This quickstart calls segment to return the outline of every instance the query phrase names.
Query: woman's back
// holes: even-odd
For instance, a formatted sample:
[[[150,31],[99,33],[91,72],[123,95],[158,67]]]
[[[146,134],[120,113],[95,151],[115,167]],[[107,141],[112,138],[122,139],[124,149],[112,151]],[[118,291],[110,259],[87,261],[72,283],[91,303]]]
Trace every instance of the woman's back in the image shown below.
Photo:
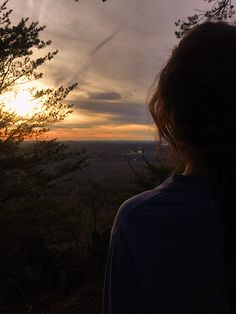
[[[174,175],[154,190],[145,192],[129,200],[122,205],[118,212],[112,231],[105,283],[104,313],[130,314],[183,313],[224,313],[225,305],[223,290],[224,275],[223,270],[223,238],[224,228],[221,215],[220,206],[214,186],[214,182],[211,178],[179,175]]]

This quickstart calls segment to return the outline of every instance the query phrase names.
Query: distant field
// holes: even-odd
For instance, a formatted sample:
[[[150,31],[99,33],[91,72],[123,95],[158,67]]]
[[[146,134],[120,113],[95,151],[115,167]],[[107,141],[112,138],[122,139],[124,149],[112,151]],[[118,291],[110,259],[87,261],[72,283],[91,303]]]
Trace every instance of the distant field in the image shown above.
[[[78,173],[83,180],[90,178],[98,181],[102,181],[110,184],[115,183],[121,182],[124,184],[132,176],[132,172],[127,162],[125,157],[130,157],[137,166],[141,166],[143,163],[142,161],[134,151],[144,150],[146,156],[149,160],[154,162],[157,155],[157,150],[154,142],[143,142],[117,141],[111,142],[99,141],[95,142],[91,141],[85,142],[76,142],[72,141],[67,143],[70,144],[70,149],[78,151],[84,148],[86,148],[89,159],[88,158],[89,166]]]

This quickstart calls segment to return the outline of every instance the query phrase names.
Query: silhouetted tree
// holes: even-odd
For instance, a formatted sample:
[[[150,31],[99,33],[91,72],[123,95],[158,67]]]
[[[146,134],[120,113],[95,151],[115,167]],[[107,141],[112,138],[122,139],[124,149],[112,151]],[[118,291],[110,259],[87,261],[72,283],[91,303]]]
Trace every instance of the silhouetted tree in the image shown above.
[[[72,105],[63,102],[66,96],[76,87],[76,83],[66,87],[61,86],[55,90],[50,88],[38,90],[37,87],[28,89],[33,99],[31,100],[40,102],[40,106],[38,110],[29,115],[21,115],[8,108],[4,96],[8,93],[17,93],[17,91],[28,83],[42,78],[43,73],[38,71],[39,67],[48,61],[52,60],[57,53],[57,50],[49,52],[40,57],[41,50],[50,46],[51,40],[45,41],[40,38],[40,33],[44,30],[45,26],[39,26],[37,22],[29,22],[28,18],[22,18],[18,24],[13,25],[11,19],[12,10],[8,10],[7,6],[8,0],[0,6],[0,183],[1,187],[0,198],[0,203],[16,198],[38,195],[43,189],[47,189],[52,181],[56,179],[85,166],[86,160],[85,151],[72,153],[67,151],[68,146],[58,142],[54,139],[46,141],[43,135],[49,130],[49,126],[62,120],[72,112]],[[34,140],[33,142],[23,143],[26,140]]]
[[[171,147],[164,147],[160,144],[157,144],[158,148],[158,153],[155,158],[155,161],[150,161],[147,157],[145,153],[143,148],[135,150],[133,150],[133,154],[127,154],[124,156],[134,176],[131,182],[136,188],[138,193],[148,189],[152,189],[162,183],[170,174],[173,171],[174,167],[170,159],[170,152],[167,150]],[[160,157],[164,152],[164,156],[165,162],[162,161]],[[176,167],[176,173],[178,170]]]
[[[106,198],[106,193],[104,189],[96,182],[94,181],[90,183],[90,184],[85,191],[83,198],[82,196],[82,201],[85,206],[90,210],[91,210],[92,218],[92,234],[95,235],[98,231],[97,227],[98,217],[99,214],[104,205]]]
[[[207,10],[196,10],[196,14],[193,15],[188,17],[184,20],[179,19],[179,20],[175,22],[175,24],[179,29],[180,30],[174,32],[177,38],[181,38],[184,34],[195,26],[201,23],[208,21],[223,21],[231,19],[234,16],[235,12],[234,5],[233,5],[231,0],[203,0],[206,2],[210,3],[211,7]]]

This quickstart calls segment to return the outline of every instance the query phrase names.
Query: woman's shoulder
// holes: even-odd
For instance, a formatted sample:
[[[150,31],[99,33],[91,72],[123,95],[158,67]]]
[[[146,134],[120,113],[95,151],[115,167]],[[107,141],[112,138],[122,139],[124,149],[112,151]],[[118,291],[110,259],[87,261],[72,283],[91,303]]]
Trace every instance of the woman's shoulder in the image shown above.
[[[128,220],[134,221],[140,224],[143,224],[144,220],[161,219],[170,219],[174,216],[178,216],[180,220],[186,208],[190,206],[199,209],[206,204],[211,202],[214,197],[211,192],[211,180],[197,177],[177,175],[171,175],[170,177],[157,187],[151,190],[146,191],[132,197],[123,203],[119,209],[116,215],[111,234],[112,236],[116,234],[121,226]]]
[[[140,211],[146,210],[144,209],[148,207],[150,208],[155,208],[154,204],[162,203],[164,199],[168,202],[172,201],[171,200],[171,193],[173,189],[173,178],[171,175],[168,179],[158,186],[151,190],[145,191],[126,200],[120,207],[116,215],[112,230],[112,235],[116,234],[119,228],[122,224],[129,216],[134,215],[139,215]]]

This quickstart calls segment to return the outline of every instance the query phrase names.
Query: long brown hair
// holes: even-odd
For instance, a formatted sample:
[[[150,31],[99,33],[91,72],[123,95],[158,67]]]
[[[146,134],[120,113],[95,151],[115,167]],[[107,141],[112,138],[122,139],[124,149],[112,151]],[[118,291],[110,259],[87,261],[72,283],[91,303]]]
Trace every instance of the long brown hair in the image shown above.
[[[225,288],[227,303],[231,310],[236,310],[236,202],[233,196],[236,192],[235,187],[236,173],[235,168],[236,118],[236,26],[221,22],[208,22],[197,26],[186,34],[174,49],[169,60],[161,72],[148,102],[149,108],[157,127],[160,138],[164,139],[172,145],[177,152],[183,153],[187,156],[201,156],[208,163],[211,173],[215,176],[223,205],[222,218],[225,224],[224,250],[225,270]]]

